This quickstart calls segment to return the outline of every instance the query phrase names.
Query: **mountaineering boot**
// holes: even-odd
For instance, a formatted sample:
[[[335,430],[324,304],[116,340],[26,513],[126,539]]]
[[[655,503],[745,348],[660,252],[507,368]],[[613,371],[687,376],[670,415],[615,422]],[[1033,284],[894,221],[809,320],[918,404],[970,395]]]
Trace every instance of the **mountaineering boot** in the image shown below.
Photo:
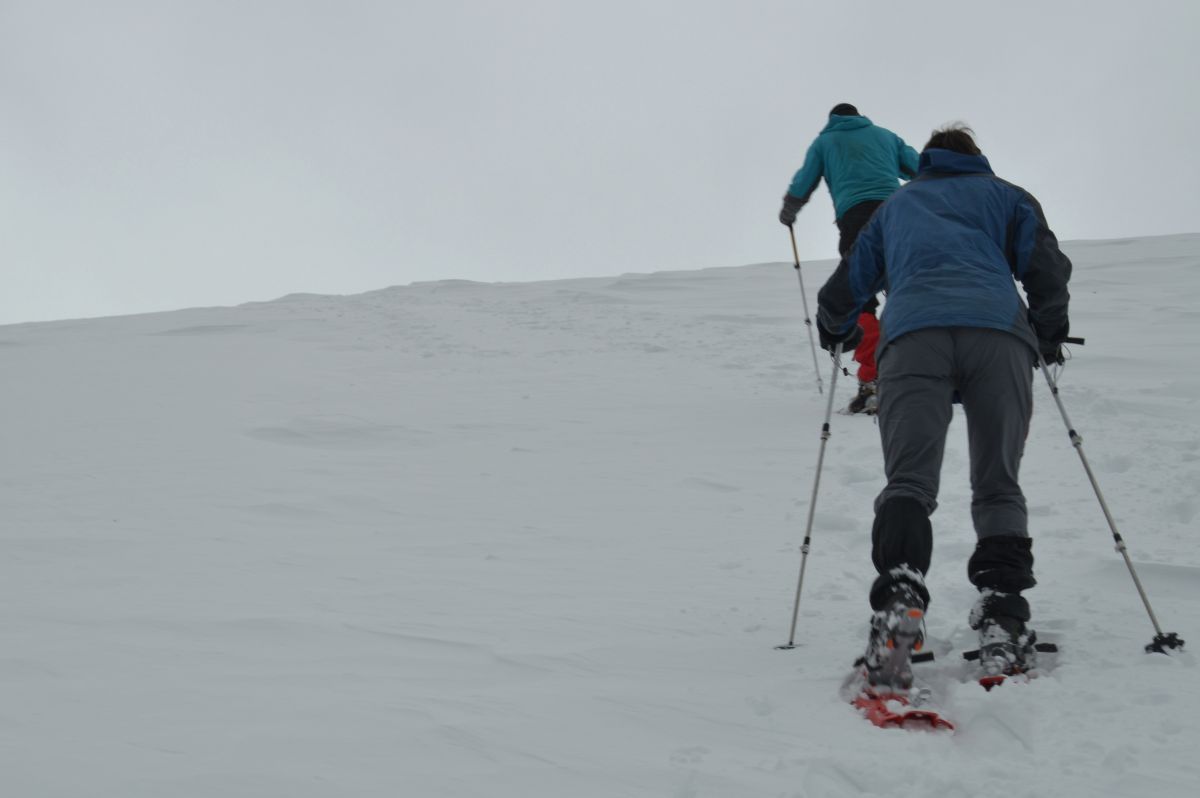
[[[1036,635],[1025,626],[1029,617],[1028,602],[1018,595],[1001,593],[985,589],[972,609],[969,620],[971,628],[977,630],[979,635],[979,661],[985,677],[1009,676],[1028,672],[1036,668]]]
[[[872,415],[877,411],[878,401],[875,381],[869,382],[860,382],[857,395],[851,400],[846,409],[846,414],[858,414],[862,413]]]
[[[914,652],[920,651],[923,645],[925,602],[910,585],[901,584],[872,617],[867,649],[861,661],[868,685],[875,690],[907,691],[912,685],[913,679],[911,657]]]

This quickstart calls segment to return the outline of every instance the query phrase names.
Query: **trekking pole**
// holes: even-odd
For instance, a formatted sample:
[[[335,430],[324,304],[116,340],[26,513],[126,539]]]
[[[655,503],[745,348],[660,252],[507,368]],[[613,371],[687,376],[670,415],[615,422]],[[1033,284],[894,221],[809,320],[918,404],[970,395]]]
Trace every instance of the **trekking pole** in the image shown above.
[[[811,535],[823,461],[827,442],[831,435],[830,426],[837,374],[841,367],[840,358],[843,344],[837,343],[832,354],[834,363],[831,379],[831,391],[829,395],[825,417],[821,433],[821,439],[812,493],[809,505],[805,535],[801,548],[802,555],[791,623],[791,628],[788,643],[775,647],[781,651],[796,648],[795,637],[801,594],[811,539]]]
[[[798,276],[801,291],[805,317],[804,322],[808,330],[808,335],[812,352],[819,393],[823,393],[823,388],[814,340],[812,320],[809,316],[806,297],[797,245],[793,226],[788,226],[794,257],[794,267]]]
[[[1059,393],[1056,379],[1051,374],[1043,355],[1039,352],[1038,357],[1039,363],[1067,429],[1069,437],[1078,454],[1110,528],[1116,545],[1116,549],[1122,556],[1156,632],[1155,636],[1151,643],[1145,646],[1146,653],[1167,653],[1167,649],[1183,649],[1184,641],[1178,637],[1178,633],[1164,633],[1157,619],[1118,529],[1083,450],[1081,437],[1073,427]],[[1082,343],[1082,339],[1068,339],[1069,342]]]

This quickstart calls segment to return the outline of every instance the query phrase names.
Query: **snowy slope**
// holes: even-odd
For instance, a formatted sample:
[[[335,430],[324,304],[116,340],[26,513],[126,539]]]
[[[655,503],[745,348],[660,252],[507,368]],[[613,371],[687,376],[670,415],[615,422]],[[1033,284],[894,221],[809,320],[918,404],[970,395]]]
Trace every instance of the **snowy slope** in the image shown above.
[[[961,678],[956,651],[971,645],[965,561],[971,549],[964,429],[954,421],[936,526],[929,630],[940,661],[924,668],[960,727],[953,736],[874,729],[839,701],[836,688],[866,639],[871,502],[882,481],[877,431],[870,419],[834,416],[795,650],[783,653],[825,404],[818,392],[793,268],[769,265],[529,284],[429,283],[348,297],[292,296],[271,303],[131,317],[0,327],[5,388],[0,395],[0,609],[0,770],[5,795],[28,796],[510,796],[522,798],[934,795],[1192,796],[1200,779],[1200,693],[1193,655],[1145,656],[1153,632],[1042,379],[1024,469],[1041,586],[1029,593],[1038,630],[1064,647],[1057,670],[1032,684],[985,693]],[[1164,627],[1199,645],[1200,423],[1197,419],[1200,235],[1073,244],[1073,333],[1088,337],[1062,375],[1062,394]],[[834,264],[804,266],[810,299]],[[854,389],[845,376],[836,384],[841,405]]]

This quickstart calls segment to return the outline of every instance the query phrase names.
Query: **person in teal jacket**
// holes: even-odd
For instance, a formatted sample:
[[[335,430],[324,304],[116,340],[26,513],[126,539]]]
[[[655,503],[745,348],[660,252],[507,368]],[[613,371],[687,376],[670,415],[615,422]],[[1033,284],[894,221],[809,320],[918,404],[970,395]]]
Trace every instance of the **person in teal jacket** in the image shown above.
[[[785,196],[779,221],[791,227],[798,212],[807,202],[824,177],[835,205],[835,215],[844,237],[853,238],[859,227],[848,231],[840,224],[859,205],[868,202],[881,203],[899,188],[899,179],[912,179],[918,172],[919,154],[892,131],[874,124],[849,103],[841,103],[831,110],[828,122],[808,150],[802,167],[797,171]],[[842,254],[850,248],[844,240],[838,245]]]
[[[831,110],[828,123],[808,149],[803,166],[797,171],[785,196],[778,219],[791,228],[798,213],[824,178],[834,202],[836,221],[840,232],[839,253],[844,257],[875,210],[898,189],[900,179],[912,179],[918,172],[919,157],[916,151],[890,130],[875,125],[852,105],[843,102]],[[873,413],[876,406],[876,367],[874,355],[879,328],[875,314],[878,303],[874,300],[865,307],[859,321],[865,335],[853,354],[858,364],[859,391],[846,409],[851,413]]]

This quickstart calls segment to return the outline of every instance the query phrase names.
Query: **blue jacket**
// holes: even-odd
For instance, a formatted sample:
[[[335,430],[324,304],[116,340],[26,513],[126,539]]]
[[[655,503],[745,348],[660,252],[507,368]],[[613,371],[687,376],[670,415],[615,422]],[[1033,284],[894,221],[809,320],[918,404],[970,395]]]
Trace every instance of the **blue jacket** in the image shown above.
[[[787,192],[801,206],[806,203],[824,176],[833,199],[836,218],[840,219],[851,207],[865,201],[887,199],[899,186],[899,178],[912,179],[918,170],[918,154],[898,136],[887,129],[873,125],[867,117],[831,115],[827,124],[808,149],[803,166],[797,171]]]
[[[889,342],[918,328],[959,326],[990,328],[1012,332],[1036,348],[1038,340],[1059,343],[1068,335],[1068,282],[1072,267],[1049,228],[1039,204],[1028,192],[994,176],[986,157],[930,148],[920,155],[919,176],[897,192],[876,211],[818,296],[818,324],[838,335],[852,329],[863,305],[880,291],[888,292],[880,323],[879,357]],[[1028,300],[1028,313],[1016,288],[1014,277],[1023,284]]]

